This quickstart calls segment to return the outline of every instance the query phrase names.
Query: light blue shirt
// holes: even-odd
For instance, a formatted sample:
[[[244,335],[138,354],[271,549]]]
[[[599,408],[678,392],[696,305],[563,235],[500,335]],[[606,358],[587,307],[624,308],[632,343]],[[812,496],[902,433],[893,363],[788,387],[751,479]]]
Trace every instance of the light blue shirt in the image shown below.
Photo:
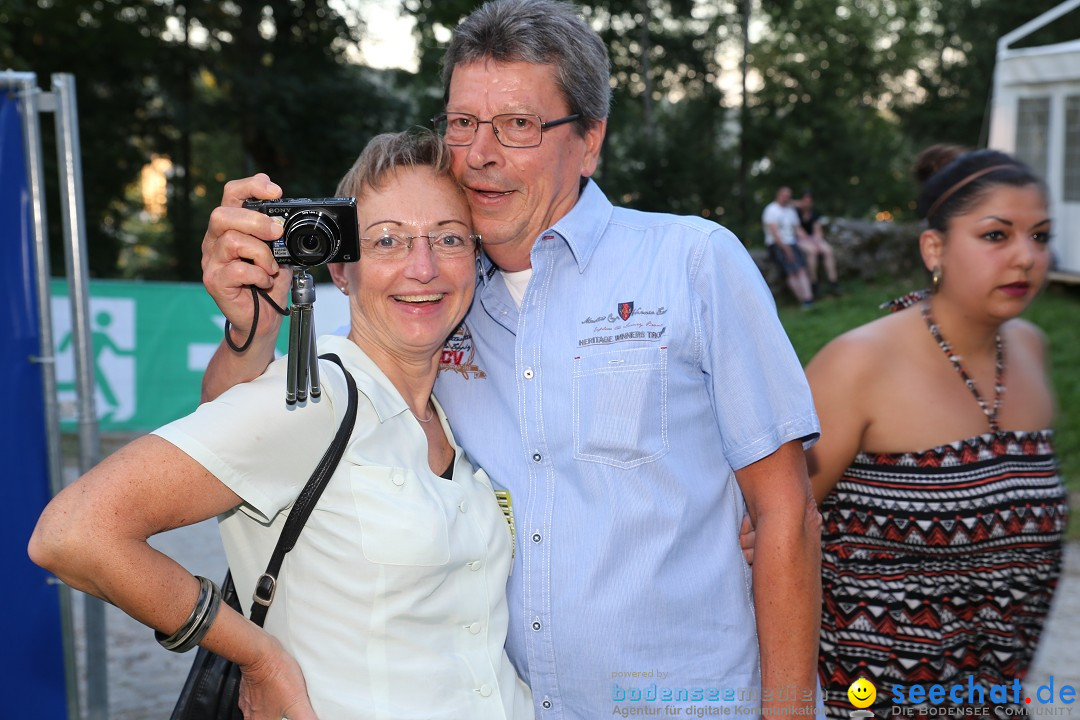
[[[774,301],[753,261],[730,231],[702,219],[616,209],[590,180],[574,209],[538,238],[531,252],[532,277],[518,312],[499,273],[485,259],[475,301],[461,329],[448,341],[436,390],[460,442],[496,484],[512,491],[518,546],[509,586],[510,625],[507,646],[512,661],[532,689],[538,717],[594,720],[633,707],[760,705],[760,670],[750,574],[736,539],[744,503],[733,472],[770,454],[786,441],[815,439],[820,430],[802,368],[776,316]]]

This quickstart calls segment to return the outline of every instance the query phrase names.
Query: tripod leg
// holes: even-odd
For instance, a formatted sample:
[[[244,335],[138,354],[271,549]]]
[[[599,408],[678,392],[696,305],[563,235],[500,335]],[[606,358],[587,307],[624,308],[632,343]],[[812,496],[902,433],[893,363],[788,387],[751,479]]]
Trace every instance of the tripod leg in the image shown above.
[[[297,400],[301,402],[306,401],[308,395],[310,348],[311,340],[311,328],[310,324],[311,314],[311,306],[300,306],[300,315],[301,319],[297,349],[297,364],[298,368],[297,379]]]
[[[308,324],[310,340],[309,345],[309,356],[308,365],[310,380],[310,396],[317,399],[321,394],[320,375],[316,333],[314,326],[313,313],[312,317]]]
[[[316,398],[322,393],[319,382],[317,354],[313,326],[312,314],[315,292],[313,279],[305,270],[298,268],[294,272],[292,280],[290,319],[289,350],[287,372],[286,402],[290,405],[305,401],[308,396],[310,378],[311,395]]]
[[[286,401],[289,406],[296,403],[298,398],[299,364],[298,352],[299,347],[301,324],[300,309],[294,304],[290,311],[289,344],[289,351],[287,363],[287,372]]]

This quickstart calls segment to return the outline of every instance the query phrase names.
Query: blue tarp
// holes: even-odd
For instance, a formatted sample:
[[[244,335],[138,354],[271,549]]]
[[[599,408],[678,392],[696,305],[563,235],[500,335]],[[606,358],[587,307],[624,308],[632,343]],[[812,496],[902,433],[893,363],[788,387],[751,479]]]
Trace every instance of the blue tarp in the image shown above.
[[[0,479],[0,507],[4,507],[4,521],[0,523],[0,575],[4,580],[4,612],[0,614],[0,675],[4,679],[3,716],[61,720],[67,713],[58,589],[47,582],[49,575],[28,560],[26,546],[35,522],[49,498],[47,432],[44,411],[41,366],[30,359],[40,354],[40,332],[36,295],[31,209],[18,100],[0,89],[0,246],[8,268],[0,285],[0,374],[6,391],[0,435],[4,467]]]

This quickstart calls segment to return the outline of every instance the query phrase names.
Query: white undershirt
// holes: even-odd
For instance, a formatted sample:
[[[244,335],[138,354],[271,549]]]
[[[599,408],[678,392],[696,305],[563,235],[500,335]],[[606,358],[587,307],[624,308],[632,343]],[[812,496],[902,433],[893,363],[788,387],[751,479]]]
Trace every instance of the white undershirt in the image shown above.
[[[518,309],[520,310],[526,288],[531,278],[532,271],[531,267],[524,270],[514,272],[500,271],[506,283],[507,288]]]

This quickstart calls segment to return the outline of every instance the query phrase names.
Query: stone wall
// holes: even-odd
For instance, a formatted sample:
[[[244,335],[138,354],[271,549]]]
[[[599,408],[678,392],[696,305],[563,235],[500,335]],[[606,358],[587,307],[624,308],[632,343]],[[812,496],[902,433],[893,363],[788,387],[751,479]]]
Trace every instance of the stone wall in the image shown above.
[[[836,254],[838,273],[841,282],[856,280],[871,281],[886,277],[907,277],[916,275],[924,269],[917,249],[921,223],[877,222],[842,218],[822,220],[826,241],[831,244]],[[750,245],[749,251],[774,293],[779,296],[788,293],[780,268],[769,259],[769,255],[762,244]],[[824,279],[824,272],[819,267],[819,278]]]

